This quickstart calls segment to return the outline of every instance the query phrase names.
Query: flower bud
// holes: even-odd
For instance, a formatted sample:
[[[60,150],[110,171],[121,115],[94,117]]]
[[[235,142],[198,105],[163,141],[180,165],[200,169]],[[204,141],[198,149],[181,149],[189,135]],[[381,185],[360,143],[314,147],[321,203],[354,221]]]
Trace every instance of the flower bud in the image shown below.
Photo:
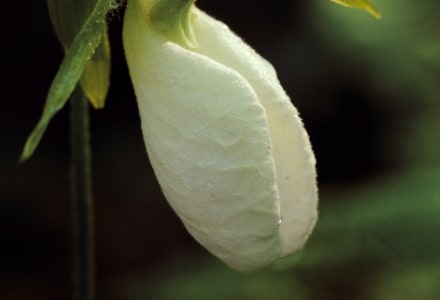
[[[158,26],[155,20],[161,15],[154,8],[161,1],[130,0],[125,14],[123,38],[126,56],[139,107],[145,144],[152,165],[165,196],[192,236],[212,253],[234,269],[245,271],[251,271],[267,265],[280,257],[295,252],[303,246],[317,219],[317,195],[315,161],[308,137],[296,110],[281,86],[273,67],[225,26],[192,5],[183,6],[186,12],[169,22],[173,28],[166,28],[163,18]],[[176,25],[184,30],[176,30]]]

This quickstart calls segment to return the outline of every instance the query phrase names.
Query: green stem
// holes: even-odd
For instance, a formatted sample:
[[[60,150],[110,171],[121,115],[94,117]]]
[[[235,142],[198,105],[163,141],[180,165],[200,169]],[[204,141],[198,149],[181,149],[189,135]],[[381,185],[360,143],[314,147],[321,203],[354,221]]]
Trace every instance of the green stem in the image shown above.
[[[71,104],[71,141],[72,151],[73,185],[74,221],[75,247],[75,294],[74,299],[79,300],[93,300],[95,295],[94,284],[94,230],[93,207],[91,188],[91,160],[90,147],[89,124],[89,112],[88,101],[81,89],[78,86],[72,95]]]

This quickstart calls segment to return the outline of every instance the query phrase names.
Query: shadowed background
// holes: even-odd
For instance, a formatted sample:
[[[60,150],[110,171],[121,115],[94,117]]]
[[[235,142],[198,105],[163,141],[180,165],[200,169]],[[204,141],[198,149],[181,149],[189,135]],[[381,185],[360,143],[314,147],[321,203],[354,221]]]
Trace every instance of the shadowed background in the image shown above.
[[[105,109],[91,112],[93,167],[96,225],[97,284],[99,299],[142,299],[317,299],[440,299],[440,238],[440,190],[438,183],[440,176],[440,104],[440,22],[436,20],[440,4],[433,1],[417,2],[406,0],[374,1],[384,17],[380,22],[363,12],[344,8],[323,0],[305,1],[280,0],[272,1],[217,1],[199,0],[198,5],[227,24],[276,67],[281,82],[301,114],[312,141],[317,158],[320,189],[320,218],[316,230],[302,253],[255,274],[241,274],[230,270],[193,241],[164,199],[145,154],[136,104],[122,50],[121,32],[123,12],[113,14],[110,29],[112,49],[112,84]],[[11,1],[2,4],[2,97],[0,113],[0,299],[69,299],[72,292],[71,275],[71,222],[68,107],[55,117],[34,156],[23,165],[17,163],[23,143],[40,116],[48,88],[62,58],[62,50],[53,33],[44,0],[25,1],[18,5]]]

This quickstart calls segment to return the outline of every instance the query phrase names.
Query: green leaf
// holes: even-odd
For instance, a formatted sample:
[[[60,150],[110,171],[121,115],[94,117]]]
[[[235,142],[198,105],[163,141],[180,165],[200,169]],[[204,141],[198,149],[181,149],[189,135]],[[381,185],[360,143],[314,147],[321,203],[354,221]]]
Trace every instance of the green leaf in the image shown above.
[[[50,87],[41,118],[36,126],[26,141],[21,157],[22,162],[28,159],[33,154],[41,139],[49,123],[56,113],[63,108],[72,92],[75,88],[83,72],[87,62],[92,56],[101,41],[103,29],[105,24],[106,13],[112,8],[112,1],[108,0],[98,0],[89,17],[87,17],[78,34],[74,39],[67,51],[58,71]]]
[[[330,0],[330,1],[338,4],[344,6],[354,8],[362,9],[366,11],[376,18],[379,19],[381,18],[381,15],[379,11],[373,6],[369,0]]]
[[[103,108],[110,84],[110,48],[106,24],[104,24],[102,35],[102,40],[92,57],[87,64],[83,73],[80,83],[84,91],[94,108]],[[92,11],[97,2],[96,0],[48,0],[48,6],[51,19],[58,38],[66,51],[69,47]]]

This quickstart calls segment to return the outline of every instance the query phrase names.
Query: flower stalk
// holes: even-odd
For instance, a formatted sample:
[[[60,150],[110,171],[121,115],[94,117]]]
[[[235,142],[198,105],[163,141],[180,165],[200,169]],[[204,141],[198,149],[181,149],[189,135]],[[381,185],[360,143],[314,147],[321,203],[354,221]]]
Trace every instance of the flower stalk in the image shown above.
[[[89,121],[89,112],[88,101],[84,93],[78,86],[72,95],[71,104],[71,136],[72,158],[72,184],[73,188],[72,193],[73,200],[74,244],[74,274],[75,292],[73,300],[91,300],[95,298],[94,281],[95,276],[94,267],[94,231],[93,202],[91,190],[91,157],[90,144]]]

